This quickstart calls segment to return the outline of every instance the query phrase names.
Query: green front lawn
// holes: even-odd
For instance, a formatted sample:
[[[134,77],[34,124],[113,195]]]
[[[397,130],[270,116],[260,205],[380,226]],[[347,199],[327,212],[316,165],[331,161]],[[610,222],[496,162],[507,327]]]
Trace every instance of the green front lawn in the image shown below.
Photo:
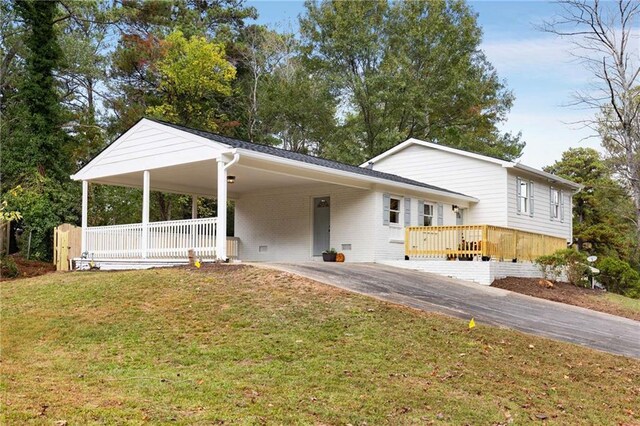
[[[143,424],[288,423],[317,424],[465,424],[540,423],[543,418],[549,424],[640,424],[640,361],[482,325],[470,331],[465,321],[419,312],[325,286],[281,272],[249,267],[222,266],[208,270],[168,269],[144,271],[53,274],[37,278],[0,283],[2,308],[1,353],[2,424],[53,423],[64,420],[70,423]]]

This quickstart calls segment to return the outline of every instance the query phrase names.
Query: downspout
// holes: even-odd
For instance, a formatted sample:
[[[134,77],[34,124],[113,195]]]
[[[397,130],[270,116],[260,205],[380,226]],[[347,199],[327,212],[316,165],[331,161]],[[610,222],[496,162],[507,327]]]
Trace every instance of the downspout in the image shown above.
[[[231,166],[238,162],[240,157],[240,154],[236,152],[235,152],[232,160],[224,166],[224,170],[226,170]]]
[[[227,216],[226,212],[227,204],[227,169],[238,162],[240,156],[235,149],[227,154],[233,153],[233,159],[225,164],[223,154],[218,159],[218,222],[216,228],[216,242],[215,246],[216,250],[216,258],[220,261],[227,262],[226,243]]]

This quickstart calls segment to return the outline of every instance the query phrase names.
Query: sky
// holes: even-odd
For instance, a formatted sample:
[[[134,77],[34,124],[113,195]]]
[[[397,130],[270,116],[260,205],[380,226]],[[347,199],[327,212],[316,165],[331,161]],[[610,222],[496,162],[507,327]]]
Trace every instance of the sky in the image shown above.
[[[552,164],[561,158],[563,152],[572,147],[592,147],[600,150],[600,141],[591,130],[586,129],[576,122],[593,117],[595,112],[578,106],[571,106],[573,93],[588,88],[590,76],[570,55],[571,46],[568,41],[540,31],[537,26],[545,20],[551,20],[559,11],[557,4],[543,1],[468,1],[469,6],[478,14],[478,22],[484,33],[481,47],[505,84],[515,95],[514,105],[500,130],[516,133],[521,132],[526,145],[523,156],[519,159],[525,164],[539,168]],[[285,28],[297,31],[297,16],[304,11],[303,2],[294,0],[285,1],[253,0],[246,3],[257,8],[259,14],[258,23]]]

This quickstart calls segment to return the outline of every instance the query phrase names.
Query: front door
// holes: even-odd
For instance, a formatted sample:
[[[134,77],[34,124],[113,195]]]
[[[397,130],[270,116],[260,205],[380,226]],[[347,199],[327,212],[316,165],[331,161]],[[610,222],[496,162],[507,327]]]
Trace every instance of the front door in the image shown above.
[[[323,251],[330,249],[330,198],[328,197],[313,198],[313,256],[321,256]]]

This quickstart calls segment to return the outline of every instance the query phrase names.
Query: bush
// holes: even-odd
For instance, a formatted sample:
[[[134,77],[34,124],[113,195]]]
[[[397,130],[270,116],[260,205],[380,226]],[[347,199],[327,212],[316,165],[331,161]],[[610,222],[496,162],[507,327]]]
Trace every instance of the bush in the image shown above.
[[[5,256],[3,255],[0,259],[0,277],[6,278],[13,278],[19,276],[19,271],[17,266],[13,258],[9,256]]]
[[[545,280],[549,280],[556,281],[562,272],[562,263],[560,258],[555,254],[541,256],[534,261],[539,267],[542,273]]]
[[[627,262],[611,257],[607,257],[600,260],[597,265],[600,272],[598,279],[609,291],[634,298],[640,298],[640,273],[632,268]]]
[[[542,256],[536,259],[535,263],[539,265],[545,279],[550,279],[557,280],[563,269],[569,283],[578,286],[582,286],[586,283],[585,279],[589,270],[587,265],[586,254],[573,249],[563,249],[557,251],[551,255]]]

